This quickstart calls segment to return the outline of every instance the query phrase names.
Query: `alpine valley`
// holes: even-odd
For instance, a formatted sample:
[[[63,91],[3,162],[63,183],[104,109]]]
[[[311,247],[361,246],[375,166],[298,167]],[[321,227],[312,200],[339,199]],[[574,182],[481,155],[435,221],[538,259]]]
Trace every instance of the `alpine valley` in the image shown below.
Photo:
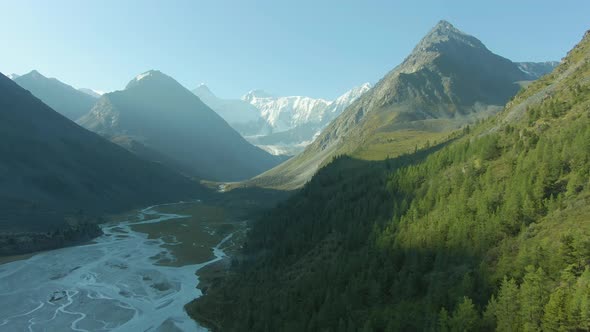
[[[7,49],[0,54],[3,65],[22,74],[0,75],[0,331],[314,331],[329,332],[458,331],[590,331],[590,31],[578,31],[581,13],[590,6],[524,6],[516,2],[509,8],[480,2],[462,6],[373,3],[264,3],[257,1],[245,4],[209,3],[75,4],[28,2],[3,5]],[[444,7],[462,28],[476,32],[491,47],[445,20],[436,21]],[[517,63],[491,50],[517,58],[538,60]],[[189,86],[206,78],[211,85]]]
[[[121,212],[134,208],[166,201],[186,199],[206,191],[199,184],[154,162],[148,162],[91,132],[85,130],[55,111],[5,76],[0,74],[0,115],[2,119],[0,127],[0,152],[3,157],[0,163],[1,172],[0,203],[0,254],[16,254],[48,249],[89,240],[101,233],[97,225],[105,214]]]
[[[590,112],[590,30],[551,73],[520,90],[514,82],[532,79],[515,64],[488,51],[480,42],[442,21],[418,45],[411,55],[336,119],[304,153],[283,165],[301,165],[303,161],[325,164],[295,195],[254,221],[241,253],[234,258],[233,268],[202,297],[188,305],[189,313],[215,330],[242,331],[572,331],[589,329],[590,315],[586,305],[590,298]],[[395,148],[387,139],[406,145],[406,149]],[[461,123],[463,129],[449,132]]]

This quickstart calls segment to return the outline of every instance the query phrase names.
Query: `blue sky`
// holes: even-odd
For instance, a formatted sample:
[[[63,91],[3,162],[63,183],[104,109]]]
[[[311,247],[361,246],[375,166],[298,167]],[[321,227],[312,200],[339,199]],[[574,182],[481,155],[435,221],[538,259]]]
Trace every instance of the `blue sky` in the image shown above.
[[[492,51],[515,61],[560,60],[581,38],[590,25],[590,0],[548,1],[544,0],[478,1],[390,1],[251,0],[166,1],[134,0],[69,1],[61,0],[18,1],[0,0],[0,40],[3,46],[0,55],[0,72],[21,74],[36,69],[46,76],[55,77],[76,87],[85,87],[108,91],[122,89],[135,75],[150,69],[158,69],[172,76],[191,90],[203,81],[220,97],[238,97],[252,89],[260,88],[279,95],[305,95],[330,99],[363,82],[375,82],[404,59],[424,34],[441,19],[446,19],[460,29],[479,38]]]

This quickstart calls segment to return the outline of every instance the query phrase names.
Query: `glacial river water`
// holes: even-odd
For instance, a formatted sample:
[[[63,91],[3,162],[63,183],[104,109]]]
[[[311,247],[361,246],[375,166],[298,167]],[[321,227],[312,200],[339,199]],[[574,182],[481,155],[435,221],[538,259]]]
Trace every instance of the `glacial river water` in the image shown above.
[[[163,222],[184,216],[157,212],[153,206],[139,212],[140,221],[103,225],[104,235],[96,239],[95,243],[44,252],[28,259],[0,265],[0,331],[207,331],[198,325],[184,312],[184,305],[202,294],[197,288],[198,280],[195,272],[202,267],[221,259],[226,255],[219,247],[232,236],[225,238],[214,250],[215,259],[201,264],[178,267],[157,266],[151,257],[170,255],[168,251],[159,246],[164,243],[160,240],[148,240],[146,234],[133,231],[130,226],[134,224]]]

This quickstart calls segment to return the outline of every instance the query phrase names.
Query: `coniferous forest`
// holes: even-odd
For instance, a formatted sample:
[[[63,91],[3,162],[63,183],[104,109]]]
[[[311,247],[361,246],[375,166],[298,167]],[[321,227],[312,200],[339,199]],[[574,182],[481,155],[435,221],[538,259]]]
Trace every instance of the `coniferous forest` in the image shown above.
[[[0,331],[419,332],[551,332],[590,331],[590,58],[589,1],[562,3],[514,1],[314,1],[86,1],[0,1],[0,38],[6,46],[0,58]]]
[[[417,147],[414,153],[383,161],[363,161],[344,156],[337,157],[291,198],[252,222],[242,255],[234,258],[230,276],[212,287],[208,294],[188,306],[188,311],[215,329],[243,331],[527,331],[590,331],[590,153],[590,31],[552,73],[535,82],[515,96],[498,115],[451,134],[445,142],[432,146]]]

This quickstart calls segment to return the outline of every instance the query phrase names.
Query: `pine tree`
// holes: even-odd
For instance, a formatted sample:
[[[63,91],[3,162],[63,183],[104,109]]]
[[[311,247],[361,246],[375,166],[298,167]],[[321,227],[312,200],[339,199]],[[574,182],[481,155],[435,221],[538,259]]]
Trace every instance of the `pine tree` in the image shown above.
[[[479,317],[474,305],[471,299],[467,297],[464,297],[463,300],[457,307],[454,311],[450,323],[451,331],[455,332],[472,331],[476,331],[479,321]]]
[[[550,295],[549,301],[546,305],[544,309],[544,314],[542,324],[543,331],[551,332],[554,331],[568,331],[567,316],[566,310],[567,302],[567,293],[565,287],[560,286]]]
[[[575,290],[571,300],[568,312],[569,319],[576,328],[586,331],[590,331],[590,269],[586,265],[586,269],[578,279],[575,285]]]
[[[514,279],[510,279],[504,278],[498,297],[496,310],[497,326],[497,331],[518,331],[520,326],[519,314],[520,310],[519,297],[519,291]]]
[[[448,332],[450,323],[449,320],[450,320],[448,314],[447,310],[443,307],[440,311],[439,313],[438,320],[438,331],[443,332]]]
[[[520,305],[520,316],[524,331],[540,331],[544,307],[548,299],[549,295],[545,273],[541,268],[535,270],[533,266],[528,266],[526,269],[527,272],[520,287],[519,297]]]
[[[482,322],[482,326],[483,330],[492,331],[496,330],[496,324],[497,308],[498,304],[495,296],[493,294],[489,300],[483,315]]]

